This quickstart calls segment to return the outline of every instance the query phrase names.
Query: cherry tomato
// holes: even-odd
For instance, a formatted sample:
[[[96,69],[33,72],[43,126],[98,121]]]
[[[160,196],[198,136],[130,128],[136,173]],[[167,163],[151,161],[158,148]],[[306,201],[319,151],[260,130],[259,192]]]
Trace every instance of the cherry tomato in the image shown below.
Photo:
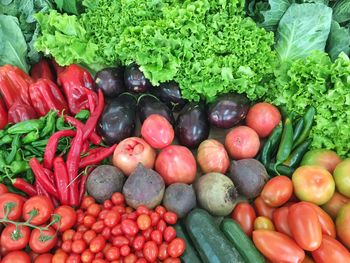
[[[289,207],[288,223],[292,233],[292,235],[297,244],[303,249],[309,251],[313,251],[317,249],[321,245],[322,237],[322,231],[316,211],[305,202],[300,202]]]
[[[104,222],[103,220],[98,220],[100,221],[96,221],[91,227],[91,229],[95,231],[96,233],[100,233],[102,232],[104,227],[105,227]]]
[[[178,258],[168,258],[164,260],[163,263],[181,263],[180,259]]]
[[[152,226],[156,226],[158,223],[161,217],[157,212],[152,212],[150,216],[151,220],[151,224]]]
[[[149,229],[142,231],[142,235],[146,238],[147,241],[150,240],[150,237],[152,230],[150,227]]]
[[[273,222],[268,218],[263,216],[260,216],[256,218],[254,222],[254,230],[269,230],[274,231],[275,229]]]
[[[85,217],[84,215],[83,224],[84,226],[88,228],[91,228],[94,224],[96,222],[96,218],[90,215],[86,215]]]
[[[186,247],[186,245],[183,239],[179,238],[176,238],[170,242],[168,246],[167,251],[169,255],[170,256],[174,258],[180,257],[184,252]]]
[[[110,210],[113,206],[113,205],[112,201],[108,199],[109,200],[105,200],[103,204],[104,209]]]
[[[282,205],[288,201],[292,195],[293,191],[293,185],[292,180],[285,176],[276,176],[268,181],[264,186],[261,193],[261,197],[268,206],[273,207],[278,207]]]
[[[127,218],[132,220],[135,221],[136,221],[138,216],[136,212],[135,211],[130,213],[127,215]]]
[[[124,245],[129,245],[130,241],[124,236],[116,236],[118,237],[114,237],[112,240],[112,242],[113,246],[120,247],[122,247]]]
[[[338,236],[342,243],[349,248],[350,248],[350,203],[343,206],[338,213],[336,220],[336,227]]]
[[[151,225],[151,219],[149,215],[146,214],[142,214],[138,216],[137,220],[137,224],[140,230],[144,230],[148,229]]]
[[[328,202],[323,205],[322,204],[322,209],[328,213],[333,219],[335,219],[339,211],[345,204],[350,203],[350,198],[348,198],[341,194],[335,191],[332,197]]]
[[[90,216],[96,217],[98,216],[102,209],[103,208],[99,205],[95,203],[91,204],[87,209],[87,214],[92,215]]]
[[[53,255],[49,253],[47,253],[45,254],[39,255],[34,261],[34,263],[51,263]]]
[[[8,219],[15,221],[19,219],[21,217],[22,213],[23,201],[22,197],[16,194],[10,193],[7,193],[0,195],[0,218],[4,218],[5,205],[7,207],[9,204],[11,207],[11,211],[8,216]]]
[[[25,226],[19,226],[17,230],[19,231],[16,231],[16,226],[13,224],[8,224],[3,230],[1,234],[1,247],[8,251],[12,251],[24,249],[28,243],[29,241],[30,235],[30,231],[29,227]]]
[[[162,219],[164,215],[166,212],[167,212],[164,206],[160,205],[159,205],[155,208],[155,212],[158,213],[161,217]]]
[[[120,254],[125,257],[125,256],[129,255],[131,250],[129,246],[127,245],[123,245],[120,249]]]
[[[164,243],[159,246],[158,259],[162,260],[162,261],[169,257],[167,250],[168,246],[168,244]]]
[[[91,204],[95,203],[95,199],[93,197],[89,196],[84,196],[84,197],[81,204],[81,208],[83,209],[87,209]]]
[[[117,205],[113,207],[112,210],[117,212],[122,215],[126,213],[126,208],[122,206],[118,205]]]
[[[94,253],[93,253],[88,249],[86,249],[81,255],[81,261],[84,263],[91,263],[95,257]]]
[[[313,259],[318,263],[343,262],[350,262],[350,254],[349,252],[340,242],[333,238],[329,236],[325,235],[323,235],[322,242],[320,247],[314,251],[311,252]]]
[[[101,233],[101,234],[107,241],[111,236],[111,228],[107,227],[105,227]]]
[[[71,240],[66,240],[68,241],[64,241],[61,246],[61,248],[64,252],[69,253],[72,251],[72,245],[73,241]]]
[[[147,241],[144,246],[143,249],[143,253],[144,257],[148,262],[152,262],[156,261],[156,260],[158,256],[158,249],[157,244],[153,241]]]
[[[153,230],[151,233],[151,241],[152,239],[155,243],[156,242],[157,245],[160,245],[162,243],[163,239],[162,232],[159,230]]]
[[[122,193],[118,192],[114,193],[111,198],[111,199],[113,203],[113,204],[118,205],[120,205],[124,203],[125,201],[124,195]]]
[[[145,242],[146,242],[146,240],[144,236],[137,236],[133,241],[133,245],[132,245],[133,247],[136,251],[141,250],[142,250],[143,247]]]
[[[9,253],[2,259],[1,263],[29,263],[31,262],[30,258],[28,254],[22,251],[13,251]]]
[[[51,216],[54,210],[54,207],[51,200],[48,197],[44,196],[33,196],[26,201],[23,206],[23,210],[22,215],[23,218],[26,222],[31,216],[31,212],[35,210],[37,211],[37,215],[36,215],[31,219],[30,223],[34,225],[40,225],[45,223]]]
[[[68,259],[68,254],[64,252],[63,251],[59,252],[56,251],[56,252],[53,257],[52,260],[52,262],[50,263],[66,263],[67,257]]]
[[[68,240],[72,240],[74,235],[75,235],[76,232],[72,229],[69,229],[65,231],[64,232],[62,236],[62,240],[64,241]]]
[[[81,256],[77,254],[71,253],[68,257],[66,263],[80,263],[81,261]]]
[[[277,209],[276,209],[273,214],[273,219],[274,225],[277,231],[292,237],[292,233],[291,231],[288,223],[289,207],[282,207]]]
[[[104,217],[104,222],[105,226],[109,227],[113,227],[118,224],[119,224],[119,223],[121,219],[121,217],[119,213],[115,211],[109,211],[106,215],[105,219]]]
[[[160,220],[157,225],[157,229],[161,231],[162,232],[164,232],[165,228],[166,230],[167,225],[164,220]]]
[[[254,244],[261,253],[272,262],[300,262],[304,259],[305,253],[293,240],[286,235],[278,232],[267,230],[255,230],[252,235]]]
[[[136,223],[136,222],[133,221],[129,219],[127,219],[123,221],[122,220],[121,227],[124,234],[132,236],[136,235],[138,231],[138,227]]]
[[[8,189],[4,184],[0,183],[0,195],[5,194],[3,193],[8,193],[9,192]]]
[[[136,212],[138,216],[142,215],[143,214],[148,215],[152,214],[151,213],[150,209],[146,206],[145,205],[141,205],[137,207]]]
[[[59,227],[59,231],[62,232],[63,232],[71,228],[75,225],[77,219],[77,215],[73,208],[70,206],[63,205],[56,208],[53,213],[61,216],[60,222],[59,224],[57,223],[52,226],[56,229]]]
[[[81,232],[76,232],[73,237],[73,241],[77,240],[82,239],[83,235],[83,233]]]
[[[242,202],[237,204],[233,211],[231,215],[231,218],[235,220],[241,227],[246,234],[251,237],[252,232],[253,230],[253,226],[256,215],[254,208],[249,204],[244,202]]]
[[[51,227],[49,227],[48,230],[43,230],[42,233],[37,229],[32,230],[29,242],[29,247],[35,252],[39,254],[45,253],[51,250],[56,244],[57,240],[57,236],[55,230]],[[41,238],[40,238],[42,234],[48,237],[46,240],[41,240]]]
[[[89,248],[91,252],[96,253],[101,252],[103,249],[106,243],[106,242],[103,236],[99,235],[92,239],[89,245]]]
[[[169,211],[165,213],[163,217],[164,221],[168,224],[174,225],[175,224],[176,224],[178,218],[176,214],[176,213]]]
[[[101,258],[97,259],[94,259],[92,263],[109,263],[103,259],[99,259]]]
[[[124,259],[124,263],[135,263],[137,260],[137,256],[134,254],[131,254],[127,255]]]
[[[255,199],[254,204],[254,205],[256,209],[258,216],[264,216],[270,218],[271,220],[273,216],[273,212],[274,212],[276,208],[271,207],[266,204],[261,197],[262,196],[259,196]]]
[[[123,234],[121,233],[123,233],[121,228],[121,224],[117,224],[119,225],[114,226],[111,231],[111,234],[114,236],[118,236]]]
[[[77,254],[81,254],[86,248],[86,242],[85,244],[84,240],[80,239],[81,240],[77,240],[73,241],[72,246],[72,252]]]
[[[174,227],[170,226],[168,226],[164,231],[163,236],[165,241],[168,242],[172,241],[176,236],[176,231]]]

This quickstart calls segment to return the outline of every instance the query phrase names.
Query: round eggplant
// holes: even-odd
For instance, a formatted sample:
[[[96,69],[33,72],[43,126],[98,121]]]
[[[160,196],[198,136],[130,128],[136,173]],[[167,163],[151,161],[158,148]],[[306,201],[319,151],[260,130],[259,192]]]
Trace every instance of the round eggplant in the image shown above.
[[[124,82],[126,86],[127,89],[132,92],[141,93],[148,91],[151,87],[151,85],[149,81],[144,75],[142,71],[140,70],[139,66],[134,63],[133,63],[126,67],[126,68],[124,72]]]
[[[192,148],[197,147],[200,143],[208,138],[210,130],[209,124],[207,119],[207,115],[205,109],[205,105],[202,103],[191,103],[186,104],[180,113],[177,119],[176,124],[175,132],[180,144],[187,147]]]
[[[174,81],[168,81],[170,82],[161,83],[159,87],[155,87],[151,92],[155,95],[163,102],[173,111],[179,111],[183,108],[186,103],[186,100],[182,98],[181,92],[178,84]]]
[[[124,77],[124,72],[123,68],[119,67],[111,67],[109,68],[105,68],[97,72],[95,76],[95,90],[101,89],[106,97],[116,97],[120,95],[121,93],[125,92]]]
[[[173,125],[174,125],[175,121],[174,117],[171,111],[168,107],[167,105],[160,101],[154,96],[150,94],[147,94],[140,96],[138,102],[138,110],[140,121],[142,124],[146,118],[153,114],[158,114],[164,117]]]
[[[208,112],[208,117],[210,124],[217,127],[226,129],[234,126],[246,117],[249,109],[249,101],[246,96],[239,94],[224,94],[217,98],[216,101],[209,105]]]
[[[134,134],[135,128],[136,110],[136,106],[137,102],[134,96],[127,93],[123,93],[117,98],[109,102],[106,106],[99,121],[97,128],[97,132],[101,135],[103,139],[108,145],[112,145],[118,143],[126,138],[130,137]]]

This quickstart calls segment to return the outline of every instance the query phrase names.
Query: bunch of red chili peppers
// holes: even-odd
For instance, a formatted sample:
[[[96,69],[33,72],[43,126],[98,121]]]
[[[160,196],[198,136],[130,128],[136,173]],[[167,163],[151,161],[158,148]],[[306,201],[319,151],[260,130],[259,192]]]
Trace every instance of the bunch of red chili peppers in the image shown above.
[[[87,177],[89,173],[79,173],[79,170],[88,168],[102,161],[113,153],[116,146],[108,147],[99,147],[90,149],[90,143],[93,145],[99,145],[101,142],[101,137],[95,131],[98,120],[104,108],[104,99],[102,91],[98,91],[98,103],[92,112],[85,124],[72,117],[66,116],[65,120],[76,127],[76,131],[72,130],[62,130],[55,133],[50,137],[45,150],[43,164],[42,164],[34,157],[28,162],[35,176],[35,190],[37,194],[45,195],[50,197],[54,203],[75,206],[79,206],[85,193]],[[60,155],[56,156],[58,141],[64,137],[72,137],[71,147],[65,159]],[[86,155],[85,157],[81,158],[82,155]]]

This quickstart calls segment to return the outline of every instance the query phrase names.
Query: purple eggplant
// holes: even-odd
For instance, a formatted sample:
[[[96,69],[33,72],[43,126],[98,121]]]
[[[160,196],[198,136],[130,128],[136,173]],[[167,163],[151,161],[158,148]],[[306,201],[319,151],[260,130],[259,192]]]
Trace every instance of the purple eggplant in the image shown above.
[[[174,81],[171,81],[163,83],[158,87],[154,87],[156,88],[152,89],[152,93],[156,96],[163,102],[173,111],[180,111],[184,106],[187,102],[186,100],[182,98],[181,92],[178,84]]]
[[[105,68],[97,72],[95,76],[95,87],[96,91],[99,89],[101,89],[106,97],[116,97],[122,93],[125,92],[124,77],[124,72],[123,68],[119,67],[112,67],[108,68]]]
[[[124,72],[124,82],[128,91],[139,93],[143,93],[147,91],[151,88],[151,84],[144,74],[140,69],[138,65],[134,63],[133,63],[126,67],[126,68]]]

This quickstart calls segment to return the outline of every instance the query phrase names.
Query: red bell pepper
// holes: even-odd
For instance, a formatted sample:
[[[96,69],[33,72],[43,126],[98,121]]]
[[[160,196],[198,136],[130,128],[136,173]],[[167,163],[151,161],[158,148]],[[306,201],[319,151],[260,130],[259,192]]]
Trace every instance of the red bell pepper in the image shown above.
[[[16,123],[31,119],[33,119],[37,118],[37,115],[33,107],[30,105],[25,104],[20,101],[17,101],[9,108],[8,113],[8,122],[12,123]]]
[[[7,110],[1,97],[0,98],[0,129],[2,129],[7,125],[8,121],[8,115]]]
[[[30,74],[33,80],[35,81],[41,78],[50,79],[48,80],[55,81],[56,79],[54,75],[55,75],[53,71],[51,64],[50,66],[50,61],[46,58],[42,58],[40,61],[32,66]]]
[[[7,107],[10,108],[15,102],[19,100],[26,104],[30,105],[30,100],[28,92],[28,87],[32,82],[32,78],[19,68],[11,65],[5,65],[0,68],[0,93]]]
[[[57,110],[61,112],[68,109],[67,103],[63,95],[60,90],[54,82],[48,79],[42,79],[37,80],[34,84],[29,87],[29,93],[32,104],[36,112],[39,116],[43,116],[47,114],[51,110]]]
[[[69,66],[62,72],[58,76],[58,84],[62,86],[66,97],[68,102],[69,109],[72,114],[76,114],[80,111],[84,109],[90,109],[89,104],[88,95],[85,88],[92,89],[94,84],[94,82],[89,72],[81,67],[74,64]],[[93,102],[94,100],[95,106],[97,101],[97,97],[96,93],[92,93],[94,94]]]

